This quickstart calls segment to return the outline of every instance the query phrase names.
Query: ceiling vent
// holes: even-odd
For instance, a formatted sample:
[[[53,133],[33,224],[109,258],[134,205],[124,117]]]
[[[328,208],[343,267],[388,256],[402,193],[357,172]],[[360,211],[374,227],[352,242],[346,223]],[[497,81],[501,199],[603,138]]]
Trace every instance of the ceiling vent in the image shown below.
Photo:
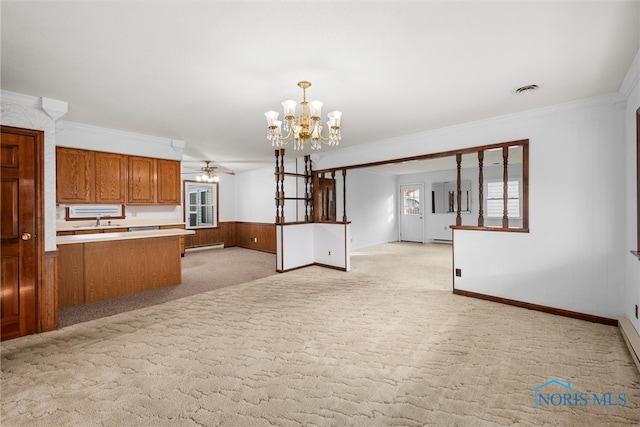
[[[538,89],[540,87],[539,86],[535,84],[530,84],[532,85],[527,85],[520,87],[515,90],[515,93],[519,94],[528,93]]]

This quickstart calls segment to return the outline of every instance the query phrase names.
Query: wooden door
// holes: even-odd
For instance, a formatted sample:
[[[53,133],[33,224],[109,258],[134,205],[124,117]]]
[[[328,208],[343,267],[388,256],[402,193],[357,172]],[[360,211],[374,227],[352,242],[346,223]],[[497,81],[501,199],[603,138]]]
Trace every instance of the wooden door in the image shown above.
[[[128,195],[127,200],[128,204],[155,204],[156,200],[156,159],[144,157],[128,156],[128,163],[129,167],[128,174]]]
[[[56,181],[57,185],[56,198],[58,203],[94,203],[94,152],[85,150],[57,147],[56,152]]]
[[[180,195],[180,185],[181,181],[180,172],[180,161],[157,159],[157,204],[179,205],[181,204]]]
[[[94,152],[95,170],[95,203],[104,204],[120,204],[125,203],[127,164],[127,156],[118,154],[99,152]]]
[[[1,278],[1,340],[9,339],[37,332],[37,309],[36,290],[38,275],[38,251],[40,246],[38,242],[41,236],[36,235],[40,227],[37,223],[38,207],[42,203],[37,199],[39,180],[38,144],[43,134],[33,131],[20,132],[20,130],[3,126],[1,134],[0,167],[1,182],[0,191]]]

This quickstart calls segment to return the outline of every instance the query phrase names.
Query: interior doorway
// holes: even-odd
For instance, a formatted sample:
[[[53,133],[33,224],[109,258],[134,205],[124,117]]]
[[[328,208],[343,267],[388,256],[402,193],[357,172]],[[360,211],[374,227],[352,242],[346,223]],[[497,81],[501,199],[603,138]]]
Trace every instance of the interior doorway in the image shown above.
[[[424,184],[405,184],[400,186],[400,237],[399,241],[424,243],[424,227],[423,210],[424,202],[423,204]]]
[[[1,340],[9,339],[38,332],[38,289],[43,252],[42,216],[41,183],[41,165],[40,161],[43,132],[2,126],[1,133],[0,168],[1,179],[0,196],[1,277]]]

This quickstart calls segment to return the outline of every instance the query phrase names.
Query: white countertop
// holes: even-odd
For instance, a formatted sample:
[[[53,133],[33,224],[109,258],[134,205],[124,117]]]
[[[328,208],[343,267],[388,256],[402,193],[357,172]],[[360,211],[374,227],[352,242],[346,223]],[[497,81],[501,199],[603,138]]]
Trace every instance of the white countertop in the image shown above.
[[[140,227],[151,226],[185,225],[185,222],[166,220],[137,220],[113,219],[103,218],[99,227],[95,226],[95,220],[87,221],[64,221],[56,223],[56,231],[94,230],[120,228]],[[112,225],[108,225],[110,221]]]
[[[195,231],[182,229],[166,229],[162,230],[152,230],[128,232],[102,233],[85,234],[66,236],[58,236],[56,239],[58,245],[67,244],[87,243],[134,239],[176,236],[195,234]],[[119,227],[111,227],[115,229]]]

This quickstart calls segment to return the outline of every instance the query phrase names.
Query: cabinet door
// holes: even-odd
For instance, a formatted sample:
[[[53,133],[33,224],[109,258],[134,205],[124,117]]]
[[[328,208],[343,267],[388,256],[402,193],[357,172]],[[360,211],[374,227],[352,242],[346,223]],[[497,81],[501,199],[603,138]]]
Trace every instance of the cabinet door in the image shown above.
[[[180,161],[157,159],[157,204],[177,205],[181,205],[180,194]]]
[[[56,149],[56,187],[57,185],[56,200],[59,203],[93,203],[94,199],[94,153],[91,151],[58,147]]]
[[[121,204],[125,202],[125,191],[127,168],[127,157],[123,155],[110,153],[96,152],[95,155],[95,203],[114,204]]]
[[[156,200],[156,159],[143,157],[128,156],[128,163],[129,170],[128,177],[128,204],[155,204]]]

